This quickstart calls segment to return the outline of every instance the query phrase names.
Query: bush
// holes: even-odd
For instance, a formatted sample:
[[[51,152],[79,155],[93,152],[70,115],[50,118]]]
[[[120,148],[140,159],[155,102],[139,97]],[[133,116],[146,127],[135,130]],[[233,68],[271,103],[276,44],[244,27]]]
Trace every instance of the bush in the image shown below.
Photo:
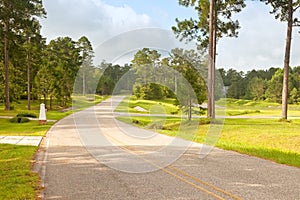
[[[18,113],[16,117],[24,117],[37,118],[37,115],[36,114],[28,113],[19,113],[19,115]]]
[[[14,123],[26,123],[30,121],[28,118],[24,117],[15,117],[9,120],[11,121],[9,122]]]
[[[153,83],[149,83],[147,84],[142,86],[140,85],[135,85],[134,88],[134,94],[139,100],[139,98],[147,100],[156,100],[163,99],[166,97],[164,89],[164,87],[160,85]]]
[[[173,115],[178,114],[178,111],[172,111],[171,114]]]
[[[132,123],[136,124],[140,124],[139,120],[132,120]]]

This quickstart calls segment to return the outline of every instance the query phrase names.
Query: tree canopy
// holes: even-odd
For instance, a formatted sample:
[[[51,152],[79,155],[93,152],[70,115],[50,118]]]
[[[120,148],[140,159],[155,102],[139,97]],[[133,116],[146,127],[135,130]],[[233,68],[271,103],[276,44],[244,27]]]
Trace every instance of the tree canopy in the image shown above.
[[[189,41],[194,40],[198,41],[199,45],[204,48],[208,48],[209,16],[209,8],[210,2],[206,0],[179,0],[179,5],[187,7],[193,7],[198,14],[198,19],[194,19],[192,18],[188,19],[180,20],[176,18],[177,25],[172,27],[173,31],[179,39]],[[239,12],[246,6],[243,0],[233,0],[229,1],[217,0],[215,9],[216,31],[216,38],[218,39],[224,37],[237,37],[240,26],[238,20],[233,20],[232,15]]]
[[[3,44],[4,49],[3,53],[4,57],[5,91],[5,109],[10,111],[10,89],[9,72],[10,74],[9,65],[10,65],[9,60],[10,56],[8,51],[12,49],[12,45],[19,44],[19,46],[22,41],[22,35],[26,35],[28,39],[30,32],[30,27],[37,24],[36,17],[44,17],[46,13],[43,7],[41,0],[26,0],[22,1],[14,0],[0,0],[0,23],[3,28],[0,35],[1,39],[1,43]]]
[[[110,96],[123,77],[129,74],[134,78],[126,81],[125,79],[117,93],[122,93],[122,90],[130,91],[134,85],[134,93],[138,98],[153,99],[161,99],[171,97],[181,96],[181,105],[185,107],[190,117],[192,111],[191,107],[204,102],[209,91],[205,83],[208,79],[207,58],[203,50],[173,49],[169,55],[162,55],[156,49],[144,48],[136,52],[131,63],[122,65],[109,63],[105,61],[101,63],[94,63],[94,50],[87,36],[82,36],[77,41],[69,37],[59,37],[52,40],[47,44],[41,33],[40,18],[47,16],[41,0],[0,0],[0,54],[0,78],[0,101],[5,103],[5,109],[10,109],[10,103],[21,99],[28,100],[28,109],[30,109],[30,101],[35,100],[44,101],[49,109],[69,106],[74,93],[82,95],[96,93]],[[289,52],[291,28],[299,25],[299,21],[295,14],[300,6],[300,1],[286,0],[282,1],[260,0],[273,7],[271,12],[275,18],[288,23],[287,38],[287,44],[284,69],[272,68],[265,70],[252,70],[248,72],[244,72],[233,69],[218,69],[224,83],[225,90],[221,84],[215,86],[218,90],[215,94],[226,91],[227,97],[260,100],[267,100],[285,104],[284,100],[287,96],[287,103],[300,103],[300,67],[289,67]],[[198,19],[186,19],[182,20],[176,19],[176,26],[171,28],[179,39],[189,41],[195,39],[201,47],[207,48],[209,39],[209,22],[210,16],[209,9],[210,3],[206,0],[179,0],[180,5],[194,8],[198,14]],[[240,26],[238,20],[234,19],[233,14],[241,11],[246,6],[243,0],[224,1],[216,0],[215,16],[216,41],[223,37],[237,37]],[[195,95],[192,99],[187,90],[193,90]],[[187,80],[188,84],[177,84],[184,79]]]

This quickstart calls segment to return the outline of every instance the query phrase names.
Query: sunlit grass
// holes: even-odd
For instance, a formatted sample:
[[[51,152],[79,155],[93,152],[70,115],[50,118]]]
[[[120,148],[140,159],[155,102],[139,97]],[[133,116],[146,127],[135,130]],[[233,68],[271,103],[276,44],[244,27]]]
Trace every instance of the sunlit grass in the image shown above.
[[[0,144],[0,199],[21,199],[32,200],[36,199],[36,193],[40,190],[38,174],[32,172],[31,169],[32,159],[38,147]],[[9,119],[0,119],[0,136],[5,136],[9,135],[16,136],[44,136],[48,130],[55,122],[49,122],[45,125],[39,125],[38,121],[33,120],[27,123],[17,124],[19,123],[10,123]],[[106,99],[96,95],[95,100],[91,97],[74,97],[75,103],[74,102],[75,107],[72,109],[62,110],[62,108],[58,108],[55,110],[51,110],[46,112],[47,119],[59,120],[72,113],[99,103],[104,99]],[[32,110],[28,111],[27,108],[27,101],[24,100],[17,103],[13,103],[14,110],[8,111],[4,111],[4,105],[0,104],[1,107],[0,112],[0,116],[15,116],[20,113],[31,113],[39,116],[39,105],[41,102],[34,101],[31,106]]]
[[[228,98],[226,99],[222,99],[216,102],[217,106],[218,105],[226,106],[226,115],[229,116],[269,116],[281,118],[281,104],[263,101],[255,101],[249,100],[233,99]],[[297,116],[300,117],[300,105],[289,105],[288,108],[288,116],[293,117]]]
[[[46,113],[47,119],[58,120],[74,112],[76,112],[99,103],[108,97],[106,95],[105,97],[97,95],[91,95],[87,96],[73,96],[72,104],[71,102],[68,106],[70,107],[64,108],[58,106],[54,106],[53,110],[48,110]],[[14,102],[10,105],[13,107],[13,110],[8,111],[4,110],[4,103],[0,103],[0,116],[16,116],[17,114],[26,112],[27,113],[31,113],[36,115],[39,116],[39,114],[40,104],[43,103],[43,100],[36,100],[31,102],[31,110],[27,111],[27,101],[25,100],[19,100],[18,102]]]
[[[274,103],[263,101],[239,100],[237,99],[222,99],[216,102],[217,109],[216,110],[217,115],[236,116],[263,116],[276,117],[281,118],[281,105],[277,103]],[[143,100],[132,97],[131,98],[127,97],[118,106],[115,111],[118,112],[141,113],[149,113],[151,107],[157,105],[162,106],[165,112],[161,114],[180,114],[182,113],[178,106],[175,105],[175,99],[157,100]],[[289,117],[300,117],[300,105],[289,105],[289,109],[288,114]],[[138,106],[143,108],[147,111],[143,112],[133,109]]]
[[[13,199],[32,200],[36,199],[36,193],[40,190],[39,183],[39,178],[38,174],[31,172],[32,156],[36,151],[38,147],[26,146],[21,146],[1,144],[0,145],[0,199]]]
[[[218,141],[215,145],[223,149],[231,150],[275,161],[281,163],[300,167],[300,120],[294,120],[290,122],[281,122],[276,119],[226,119],[223,127],[221,130]],[[156,131],[166,135],[179,137],[188,140],[203,143],[208,139],[207,134],[210,127],[209,123],[204,123],[206,119],[195,119],[191,122],[188,122],[179,118],[167,118],[164,122],[160,129],[157,129],[158,126],[148,126],[153,122],[147,117],[123,117],[118,119],[137,126],[150,129],[154,127]],[[182,129],[179,130],[180,124]],[[137,120],[141,123],[136,123]]]
[[[164,113],[161,114],[180,114],[180,110],[179,110],[178,106],[175,105],[175,99],[155,100],[147,100],[137,99],[133,97],[126,97],[119,105],[115,110],[115,112],[121,112],[140,113],[147,113],[151,112],[151,109],[157,109],[153,106],[157,106],[164,110]],[[146,110],[145,112],[139,111],[133,108],[137,107],[138,106]]]
[[[9,119],[0,119],[0,135],[5,136],[9,135],[18,136],[44,136],[48,129],[54,124],[53,122],[49,122],[45,125],[39,125],[38,121],[31,121],[27,123],[17,124],[19,123],[11,123],[10,124]]]

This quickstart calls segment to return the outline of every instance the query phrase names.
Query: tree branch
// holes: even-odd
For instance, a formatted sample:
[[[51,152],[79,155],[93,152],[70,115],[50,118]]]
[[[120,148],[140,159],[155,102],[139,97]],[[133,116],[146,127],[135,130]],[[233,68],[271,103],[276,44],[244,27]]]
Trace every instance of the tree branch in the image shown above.
[[[300,5],[296,6],[293,10],[294,13],[298,8],[299,10],[300,6]]]

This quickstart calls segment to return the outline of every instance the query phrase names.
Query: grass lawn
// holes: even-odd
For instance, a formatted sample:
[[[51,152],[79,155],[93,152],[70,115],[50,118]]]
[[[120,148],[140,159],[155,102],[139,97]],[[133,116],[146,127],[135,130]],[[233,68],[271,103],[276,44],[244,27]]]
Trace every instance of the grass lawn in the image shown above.
[[[235,151],[271,160],[280,163],[300,167],[300,120],[294,120],[289,123],[273,119],[226,119],[218,140],[216,146],[223,149]],[[119,117],[118,119],[124,122],[148,129],[154,129],[159,132],[166,135],[180,137],[184,139],[202,143],[205,141],[209,127],[207,119],[197,119],[190,122],[186,121],[182,121],[178,118],[173,118],[161,119],[161,123],[155,127],[154,123],[160,122],[147,117]],[[180,124],[182,129],[179,130]]]
[[[53,122],[49,122],[45,125],[39,125],[38,121],[31,121],[27,123],[17,124],[19,123],[11,123],[10,124],[9,119],[0,119],[0,136],[6,136],[10,135],[17,136],[44,136],[48,129],[54,124]]]
[[[34,155],[38,148],[39,147],[10,145],[6,144],[0,144],[0,199],[14,199],[27,200],[36,199],[36,195],[40,189],[39,176],[31,171],[32,167],[32,160]],[[0,136],[10,135],[15,136],[44,136],[50,127],[55,123],[49,122],[45,125],[39,125],[37,121],[31,121],[27,123],[17,124],[19,123],[10,123],[9,119],[0,119]],[[62,112],[61,109],[48,111],[46,114],[48,119],[59,120],[72,113],[101,102],[104,98],[96,95],[95,102],[93,99],[84,97],[74,97],[73,105],[75,110],[68,109]],[[0,104],[0,116],[15,116],[20,113],[30,113],[39,115],[39,102],[32,102],[32,110],[27,111],[27,101],[21,101],[17,103],[13,103],[14,110],[8,111],[3,110],[5,105]]]
[[[217,101],[216,105],[226,105],[226,115],[229,116],[272,116],[280,118],[281,116],[281,104],[262,101],[241,100],[235,99],[224,99]],[[288,107],[289,111],[288,112],[288,116],[299,116],[300,118],[300,106],[298,105],[289,105]]]
[[[226,119],[221,136],[217,144],[218,147],[225,149],[232,150],[272,160],[279,163],[297,166],[300,167],[300,120],[293,120],[291,123],[281,122],[277,120],[267,119]],[[204,133],[199,132],[199,136],[203,138]]]
[[[121,112],[140,113],[144,113],[146,112],[142,112],[135,109],[134,108],[138,106],[146,110],[151,112],[151,111],[155,113],[157,109],[158,110],[163,111],[162,113],[169,114],[180,114],[180,111],[178,107],[178,106],[173,105],[175,104],[175,99],[155,100],[144,100],[126,97],[118,106],[115,110],[115,112]]]
[[[29,200],[34,200],[39,189],[39,176],[31,171],[32,163],[32,158],[38,147],[26,146],[21,146],[1,144],[0,145],[0,199],[4,199]]]
[[[216,113],[220,115],[233,116],[269,116],[281,118],[281,105],[277,103],[273,103],[262,101],[241,100],[237,99],[222,99],[216,102]],[[140,106],[146,110],[151,112],[151,108],[156,106],[160,106],[164,110],[164,114],[180,114],[182,113],[178,106],[175,106],[175,99],[157,100],[143,100],[132,97],[131,98],[127,97],[118,106],[115,111],[118,112],[143,113],[149,113],[147,112],[143,112],[135,110],[134,107]],[[289,105],[288,116],[295,117],[300,117],[300,105]]]
[[[289,122],[281,122],[278,120],[281,115],[281,106],[275,103],[248,101],[250,100],[240,100],[228,99],[225,103],[223,99],[217,103],[220,105],[226,105],[226,115],[231,116],[278,116],[278,119],[225,119],[223,127],[216,146],[227,150],[231,150],[272,160],[279,163],[300,167],[300,119],[295,119]],[[178,117],[140,117],[118,117],[119,120],[141,127],[149,129],[154,129],[163,134],[174,136],[201,143],[205,141],[209,126],[207,119],[195,119],[191,122],[183,121]],[[300,106],[296,105],[289,105],[289,116],[300,116]],[[147,101],[140,103],[134,99],[134,106],[140,106],[146,109],[148,106],[144,105]],[[151,105],[158,101],[152,101]],[[172,100],[167,103],[172,104]],[[123,106],[123,110],[127,109]],[[118,111],[122,111],[120,108]],[[180,132],[178,130],[180,126]],[[127,104],[122,105],[126,106]]]
[[[75,96],[73,98],[72,104],[68,105],[71,107],[69,109],[65,109],[61,107],[56,106],[55,105],[53,110],[48,110],[46,114],[47,115],[47,119],[55,120],[59,120],[72,113],[94,105],[99,103],[103,100],[108,98],[108,96],[104,97],[96,95],[94,96],[89,97]],[[27,100],[19,100],[18,102],[14,102],[10,105],[15,109],[8,111],[4,110],[4,104],[0,102],[0,116],[15,116],[20,113],[30,113],[35,114],[38,118],[39,114],[40,104],[44,101],[38,101],[36,100],[31,102],[31,109],[29,112],[27,109]],[[73,105],[73,109],[71,108]]]

